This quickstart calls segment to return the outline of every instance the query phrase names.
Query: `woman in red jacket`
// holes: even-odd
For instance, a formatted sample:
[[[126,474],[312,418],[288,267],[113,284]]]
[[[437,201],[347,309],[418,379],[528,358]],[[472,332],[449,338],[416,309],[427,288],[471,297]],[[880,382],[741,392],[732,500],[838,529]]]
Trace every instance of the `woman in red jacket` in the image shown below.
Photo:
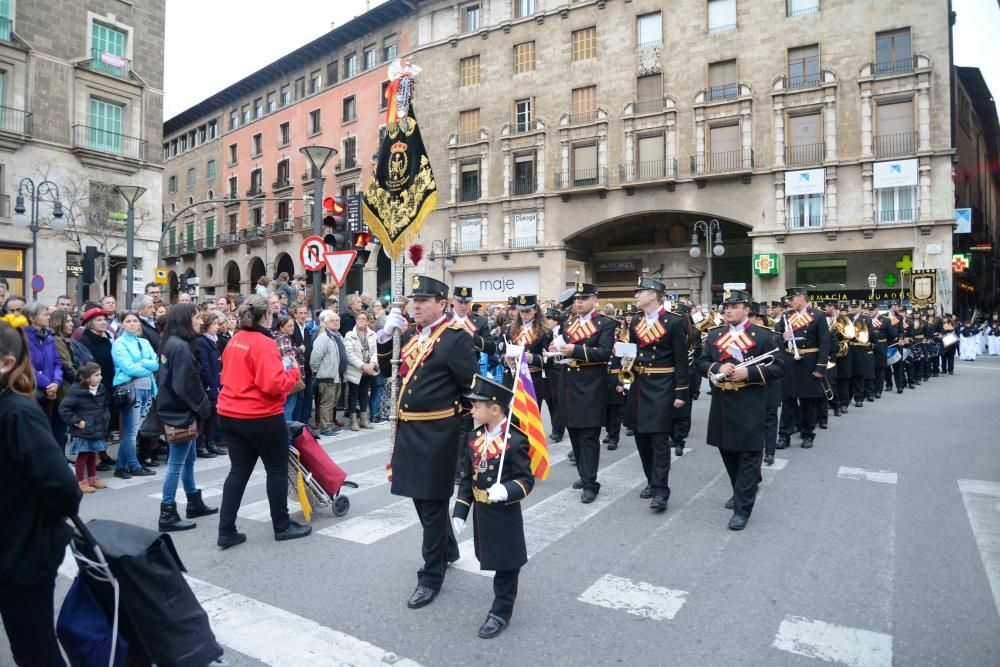
[[[231,469],[225,482],[220,516],[218,546],[224,549],[246,542],[246,535],[237,531],[235,522],[244,491],[258,458],[263,460],[266,473],[266,487],[275,539],[280,541],[306,537],[312,528],[290,521],[287,504],[287,482],[289,433],[284,417],[284,404],[287,396],[304,388],[295,358],[282,358],[269,331],[270,318],[266,298],[254,295],[246,298],[239,311],[239,330],[225,347],[222,360],[222,389],[216,406],[231,461]]]

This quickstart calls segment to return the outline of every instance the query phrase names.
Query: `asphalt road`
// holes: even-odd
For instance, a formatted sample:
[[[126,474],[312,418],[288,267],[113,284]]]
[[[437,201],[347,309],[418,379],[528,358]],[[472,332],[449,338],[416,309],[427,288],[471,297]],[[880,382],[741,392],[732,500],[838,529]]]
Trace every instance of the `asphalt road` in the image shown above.
[[[1000,459],[998,455],[1000,359],[981,359],[902,395],[890,394],[831,422],[810,451],[794,446],[779,452],[776,466],[764,470],[764,485],[748,528],[739,534],[726,530],[728,482],[717,452],[703,443],[710,396],[697,401],[689,451],[673,464],[668,512],[655,516],[637,496],[643,485],[639,461],[630,437],[615,452],[601,451],[601,494],[593,505],[582,505],[570,486],[576,477],[565,457],[569,439],[552,448],[553,473],[523,502],[530,560],[523,570],[512,625],[497,639],[485,642],[475,636],[492,600],[491,578],[479,574],[468,531],[462,536],[464,556],[448,574],[440,597],[429,607],[414,612],[405,608],[420,560],[420,531],[410,502],[390,495],[381,473],[388,451],[386,428],[325,440],[326,449],[364,487],[348,493],[353,504],[346,518],[319,511],[311,537],[290,543],[274,543],[267,513],[262,468],[246,495],[240,527],[249,535],[249,543],[223,553],[214,546],[218,517],[200,519],[197,529],[173,535],[192,582],[232,665],[467,664],[812,665],[822,661],[855,666],[940,665],[977,667],[1000,664]],[[160,476],[85,497],[82,515],[156,527]],[[219,460],[198,462],[196,477],[211,504],[218,504],[227,467]],[[12,663],[5,642],[0,641],[0,664]],[[64,596],[71,580],[63,576],[56,597]]]

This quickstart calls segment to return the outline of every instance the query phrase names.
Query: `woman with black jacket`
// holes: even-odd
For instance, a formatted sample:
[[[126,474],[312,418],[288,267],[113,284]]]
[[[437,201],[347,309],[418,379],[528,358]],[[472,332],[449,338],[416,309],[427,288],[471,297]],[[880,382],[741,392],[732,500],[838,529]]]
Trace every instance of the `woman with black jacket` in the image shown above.
[[[33,398],[34,378],[26,340],[18,329],[28,325],[26,318],[12,315],[0,320],[0,533],[3,537],[3,546],[0,550],[0,612],[15,663],[21,665],[63,665],[54,627],[54,590],[57,571],[73,533],[65,518],[76,515],[82,495],[74,475],[66,464],[62,448],[55,441],[47,419]]]
[[[196,449],[196,456],[200,458],[212,458],[229,453],[222,445],[218,424],[218,418],[215,408],[221,388],[221,374],[222,370],[220,329],[225,323],[225,316],[213,311],[200,315],[200,335],[196,340],[196,346],[198,350],[200,374],[205,391],[212,405],[212,414],[206,422]]]
[[[85,310],[81,324],[84,330],[79,342],[90,352],[93,361],[101,367],[102,377],[102,382],[109,396],[112,392],[115,369],[112,353],[112,341],[108,334],[109,318],[110,313],[98,307]],[[120,442],[119,413],[115,410],[111,410],[110,421],[110,428],[113,433],[109,437],[109,444]],[[100,455],[101,464],[97,467],[99,471],[109,470],[117,462],[103,451]]]
[[[168,312],[160,349],[160,367],[157,379],[158,388],[157,411],[160,424],[183,428],[196,421],[200,426],[211,416],[212,406],[203,388],[200,373],[198,355],[195,342],[200,328],[200,316],[196,305],[186,303],[176,305]],[[193,478],[197,437],[186,441],[171,443],[169,447],[167,470],[163,485],[159,523],[159,531],[171,531],[193,529],[196,523],[180,519],[175,500],[178,481],[182,481],[187,497],[186,515],[189,519],[216,513],[219,509],[206,506]]]

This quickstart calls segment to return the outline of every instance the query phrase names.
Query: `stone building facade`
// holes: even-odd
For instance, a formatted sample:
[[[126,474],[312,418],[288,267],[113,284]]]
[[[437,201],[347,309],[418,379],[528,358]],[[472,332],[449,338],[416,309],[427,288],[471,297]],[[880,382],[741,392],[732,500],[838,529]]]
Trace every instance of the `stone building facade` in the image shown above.
[[[0,242],[0,273],[11,285],[12,292],[25,293],[32,274],[42,276],[45,285],[38,298],[53,304],[59,294],[76,294],[81,249],[92,244],[110,257],[106,281],[83,290],[83,296],[96,299],[108,292],[125,301],[125,224],[114,215],[126,211],[125,201],[110,189],[116,185],[136,185],[147,189],[136,203],[136,267],[150,280],[156,265],[162,195],[159,147],[162,125],[164,17],[164,0],[136,3],[117,0],[11,0],[0,8],[8,10],[0,18]],[[31,266],[32,231],[12,223],[20,192],[30,222],[33,190],[40,199],[38,209],[37,266]],[[54,190],[40,184],[47,179],[56,186],[68,226],[65,230],[52,228]]]

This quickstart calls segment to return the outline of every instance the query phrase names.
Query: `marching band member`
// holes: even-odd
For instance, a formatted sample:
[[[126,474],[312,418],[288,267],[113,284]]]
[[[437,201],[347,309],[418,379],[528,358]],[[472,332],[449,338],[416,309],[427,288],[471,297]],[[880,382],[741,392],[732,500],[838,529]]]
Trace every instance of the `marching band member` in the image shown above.
[[[809,305],[807,288],[793,287],[786,290],[788,303],[791,309],[782,315],[782,319],[776,322],[775,331],[781,334],[786,345],[787,369],[782,386],[783,399],[779,430],[779,448],[788,448],[797,417],[803,448],[810,448],[814,445],[817,414],[817,403],[824,394],[821,382],[828,361],[829,333],[824,314]]]
[[[851,359],[849,351],[849,342],[854,336],[849,320],[842,311],[840,302],[830,301],[827,308],[828,322],[832,319],[833,324],[830,328],[830,347],[835,362],[835,366],[831,374],[833,378],[832,385],[835,391],[834,406],[834,416],[840,416],[847,413],[849,408],[851,392]]]
[[[544,359],[542,352],[549,343],[549,332],[545,327],[537,300],[537,296],[533,294],[521,294],[514,298],[516,314],[505,335],[509,344],[524,347],[539,406],[547,399],[547,390],[543,372]],[[505,365],[504,376],[504,384],[510,388],[514,383],[514,375],[509,367]]]
[[[710,379],[721,375],[713,387],[706,443],[718,448],[732,485],[732,496],[725,506],[734,511],[728,525],[730,530],[741,530],[745,527],[753,509],[760,479],[767,397],[766,385],[783,376],[785,369],[772,335],[749,322],[749,293],[728,289],[724,292],[723,307],[726,324],[709,332],[698,361],[698,371]],[[815,310],[809,323],[793,317],[788,335],[802,336],[822,325],[821,331],[828,333],[821,315]],[[799,313],[809,314],[803,291],[796,292],[791,304],[799,307]],[[768,353],[772,354],[773,363],[763,362],[747,366],[742,365]],[[803,361],[813,367],[812,360],[818,351],[814,350]],[[810,416],[815,419],[815,405]],[[824,352],[822,362],[826,361]]]
[[[927,308],[926,336],[927,334],[929,356],[928,363],[931,377],[939,377],[940,373],[940,352],[942,347],[943,325],[942,319],[938,316],[933,307]]]
[[[872,327],[870,332],[874,355],[874,379],[873,394],[876,399],[881,398],[885,384],[885,378],[890,369],[888,369],[888,346],[890,321],[882,316],[873,303],[869,302],[867,306],[869,321]]]
[[[690,314],[690,305],[684,301],[678,301],[675,305],[674,312],[684,320],[684,326],[688,338],[689,388],[685,404],[680,408],[674,408],[674,427],[671,439],[675,456],[683,456],[686,440],[690,432],[693,401],[697,399],[700,389],[701,375],[696,372],[692,372],[690,367],[695,363],[701,354],[702,340],[701,332],[696,328]]]
[[[378,336],[380,352],[392,346],[392,334],[397,329],[405,329],[402,335],[399,374],[402,379],[399,393],[398,422],[395,445],[390,456],[391,494],[412,498],[423,529],[422,557],[423,565],[418,572],[418,584],[406,605],[412,609],[424,607],[433,601],[441,588],[448,562],[458,560],[459,554],[449,519],[449,500],[453,492],[457,453],[455,445],[460,427],[460,400],[472,377],[478,375],[479,365],[474,353],[472,338],[449,321],[446,311],[449,290],[446,284],[427,276],[416,275],[412,277],[411,294],[415,326],[409,326],[400,312],[393,308]]]
[[[849,342],[852,374],[851,383],[851,391],[856,409],[863,407],[866,397],[869,402],[874,402],[874,389],[875,369],[874,354],[872,349],[871,334],[872,327],[869,319],[864,315],[861,302],[853,299],[849,304],[850,317],[856,332],[855,339]]]
[[[978,342],[979,328],[970,321],[966,320],[959,329],[960,342],[959,356],[961,360],[975,362],[978,352]]]
[[[991,320],[988,325],[987,334],[987,350],[990,356],[1000,356],[1000,314],[994,313]]]
[[[592,503],[601,489],[597,480],[600,452],[600,431],[604,424],[607,388],[607,363],[611,357],[615,335],[615,321],[596,312],[598,288],[591,283],[577,282],[574,294],[574,317],[565,324],[561,341],[553,340],[549,351],[559,353],[573,361],[565,368],[559,400],[565,401],[567,421],[573,452],[580,478],[573,487],[582,489],[581,502]]]
[[[887,340],[887,347],[895,347],[901,354],[902,350],[899,344],[899,329],[901,325],[901,321],[898,314],[898,305],[894,302],[890,302],[889,306],[889,310],[883,319],[888,322],[889,326],[885,328]],[[902,377],[902,372],[901,361],[897,361],[896,364],[887,367],[884,379],[884,389],[892,393],[894,384],[898,387],[898,393],[902,393],[903,388],[898,378]]]
[[[778,411],[782,403],[781,390],[781,378],[774,378],[767,386],[767,396],[764,420],[764,464],[769,466],[773,465],[778,433]],[[770,335],[775,349],[780,349],[781,337],[767,324],[768,320],[766,304],[760,303],[753,303],[751,309],[751,320],[756,327]]]
[[[608,363],[607,388],[607,402],[605,416],[605,425],[606,435],[602,442],[610,452],[618,448],[623,420],[623,412],[626,400],[626,388],[620,378],[622,363],[619,357],[613,355]],[[616,314],[616,340],[628,341],[628,331],[624,312],[619,310]]]
[[[922,315],[919,311],[913,311],[913,317],[911,334],[913,353],[913,360],[911,364],[911,369],[916,386],[919,385],[928,378],[925,342],[926,338],[925,325]]]
[[[683,318],[667,310],[662,304],[666,287],[662,282],[646,277],[639,279],[635,295],[637,308],[640,312],[633,317],[629,327],[629,340],[638,347],[634,365],[634,382],[628,394],[625,422],[633,432],[648,486],[639,495],[643,498],[651,498],[650,508],[657,512],[665,512],[670,493],[668,482],[671,461],[670,440],[677,412],[686,406],[689,391],[688,378],[688,335]]]
[[[954,375],[954,362],[959,346],[957,342],[946,347],[943,346],[941,352],[941,372],[950,375]],[[953,334],[958,335],[957,330],[958,326],[955,317],[951,314],[945,314],[942,329],[944,335]],[[997,325],[998,336],[1000,334],[1000,321]]]
[[[452,526],[456,535],[464,531],[470,510],[473,514],[474,548],[482,570],[495,570],[493,582],[494,600],[486,619],[479,630],[479,637],[487,639],[498,636],[509,624],[517,591],[519,571],[528,562],[520,502],[532,491],[534,481],[531,466],[527,436],[514,425],[506,429],[507,439],[504,443],[507,409],[513,399],[512,390],[483,376],[475,376],[464,398],[471,401],[473,417],[480,427],[471,434],[463,460],[463,472],[453,512]],[[497,467],[501,465],[501,454],[505,448],[502,464],[498,474]]]
[[[547,394],[547,401],[550,418],[551,430],[548,439],[551,443],[561,442],[564,436],[565,428],[565,409],[559,400],[563,375],[563,365],[555,359],[551,358],[545,361],[544,371],[546,376]],[[545,314],[545,325],[549,330],[549,334],[551,338],[558,336],[562,326],[566,320],[566,316],[560,309],[553,307],[548,307]]]

